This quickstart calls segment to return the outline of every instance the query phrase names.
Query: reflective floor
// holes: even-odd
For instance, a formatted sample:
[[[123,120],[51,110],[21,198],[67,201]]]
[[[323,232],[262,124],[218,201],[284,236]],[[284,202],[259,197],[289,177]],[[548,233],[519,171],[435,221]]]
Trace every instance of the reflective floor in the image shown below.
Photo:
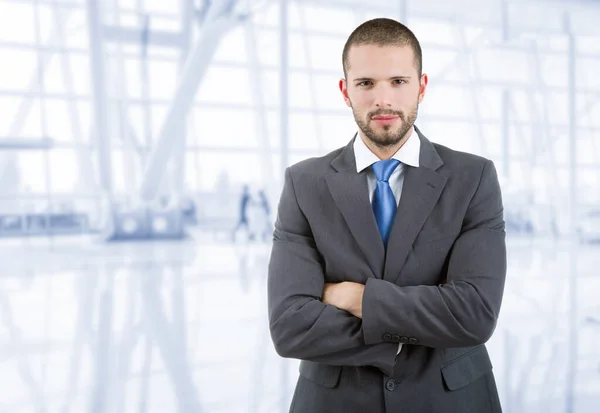
[[[93,413],[191,412],[226,413],[286,413],[298,373],[296,360],[282,360],[274,351],[267,328],[266,301],[266,268],[270,252],[270,244],[233,245],[208,239],[177,242],[99,243],[90,238],[75,238],[2,240],[0,245],[0,412]],[[509,239],[509,271],[501,319],[489,347],[505,412],[548,413],[596,413],[600,400],[600,246],[583,246],[573,250],[568,243],[545,240]]]

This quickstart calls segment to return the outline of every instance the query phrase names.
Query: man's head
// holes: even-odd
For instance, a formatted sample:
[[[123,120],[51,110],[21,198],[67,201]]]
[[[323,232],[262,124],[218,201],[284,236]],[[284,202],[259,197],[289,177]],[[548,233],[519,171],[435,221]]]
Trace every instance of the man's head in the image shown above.
[[[416,37],[407,27],[396,21],[385,18],[378,18],[364,23],[357,27],[348,38],[343,51],[342,59],[345,78],[340,80],[339,85],[347,105],[352,108],[356,122],[365,137],[378,147],[385,148],[397,145],[412,127],[417,117],[418,105],[423,99],[428,79],[426,74],[422,74],[422,54],[420,45]]]

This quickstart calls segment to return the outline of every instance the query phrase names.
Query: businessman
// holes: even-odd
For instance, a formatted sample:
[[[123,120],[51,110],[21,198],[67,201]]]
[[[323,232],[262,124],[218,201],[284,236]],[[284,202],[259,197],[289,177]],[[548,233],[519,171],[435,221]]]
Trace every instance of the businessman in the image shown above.
[[[414,124],[428,84],[428,76],[422,72],[422,55],[418,40],[408,28],[392,19],[370,19],[356,28],[348,38],[342,54],[344,78],[338,83],[345,102],[352,110],[359,131],[346,146],[323,157],[308,159],[287,168],[276,220],[268,272],[268,312],[271,337],[279,356],[300,359],[300,373],[290,408],[290,413],[495,413],[502,412],[486,344],[496,327],[504,289],[506,270],[505,226],[501,193],[494,164],[490,160],[432,143]]]

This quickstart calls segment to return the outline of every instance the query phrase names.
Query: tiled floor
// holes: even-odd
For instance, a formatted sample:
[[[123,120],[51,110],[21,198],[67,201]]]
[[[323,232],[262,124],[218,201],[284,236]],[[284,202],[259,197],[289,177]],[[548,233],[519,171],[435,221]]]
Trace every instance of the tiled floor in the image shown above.
[[[297,361],[280,359],[274,351],[267,328],[266,303],[266,268],[271,246],[258,244],[247,246],[192,241],[101,244],[87,238],[57,239],[51,246],[43,239],[0,242],[0,412],[93,413],[173,412],[236,413],[286,413],[297,376]],[[567,413],[568,394],[573,394],[575,409],[568,413],[593,413],[600,402],[600,246],[585,246],[572,251],[567,243],[509,238],[509,271],[501,319],[489,345],[505,413]],[[572,281],[573,268],[578,276]]]

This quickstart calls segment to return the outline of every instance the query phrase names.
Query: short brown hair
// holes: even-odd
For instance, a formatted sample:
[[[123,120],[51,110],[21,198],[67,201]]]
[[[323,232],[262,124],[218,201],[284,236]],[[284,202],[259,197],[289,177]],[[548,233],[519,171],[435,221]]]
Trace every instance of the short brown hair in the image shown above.
[[[348,56],[350,48],[355,45],[365,45],[369,44],[381,46],[410,46],[413,51],[416,68],[420,79],[422,72],[422,51],[418,40],[414,34],[409,28],[395,20],[387,18],[377,18],[365,22],[358,26],[350,35],[344,47],[342,57],[344,76],[347,77],[348,60]]]

